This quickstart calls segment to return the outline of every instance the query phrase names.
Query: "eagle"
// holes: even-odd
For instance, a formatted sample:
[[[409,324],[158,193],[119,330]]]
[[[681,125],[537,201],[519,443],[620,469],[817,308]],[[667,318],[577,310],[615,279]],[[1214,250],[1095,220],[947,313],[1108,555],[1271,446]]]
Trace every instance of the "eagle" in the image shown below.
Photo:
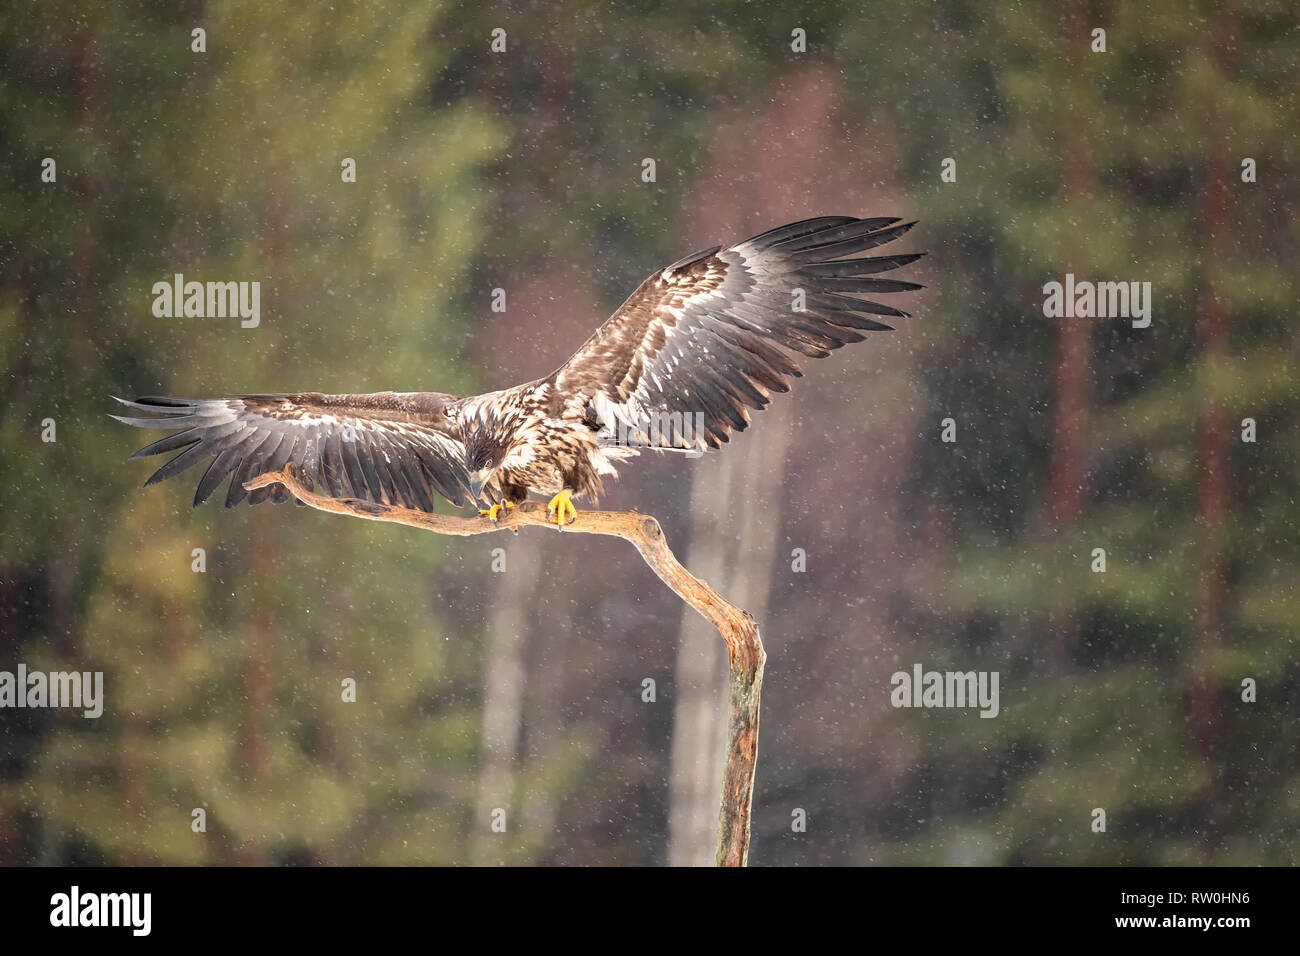
[[[256,394],[214,399],[155,397],[116,400],[139,414],[111,416],[128,425],[172,432],[133,454],[138,458],[179,451],[144,482],[148,487],[208,461],[194,497],[195,506],[207,500],[229,476],[225,506],[289,501],[289,491],[278,483],[248,492],[245,481],[293,463],[304,485],[334,496],[432,512],[436,495],[461,508],[471,503],[493,521],[531,495],[548,498],[547,521],[561,529],[577,518],[574,497],[596,502],[617,466],[645,450],[699,455],[719,448],[802,373],[798,357],[819,358],[872,332],[893,330],[882,319],[908,318],[908,313],[864,297],[917,290],[917,283],[877,276],[913,262],[924,253],[857,257],[900,237],[916,224],[899,218],[817,217],[775,228],[724,249],[719,245],[686,257],[651,275],[567,361],[546,378],[470,397],[434,392]]]

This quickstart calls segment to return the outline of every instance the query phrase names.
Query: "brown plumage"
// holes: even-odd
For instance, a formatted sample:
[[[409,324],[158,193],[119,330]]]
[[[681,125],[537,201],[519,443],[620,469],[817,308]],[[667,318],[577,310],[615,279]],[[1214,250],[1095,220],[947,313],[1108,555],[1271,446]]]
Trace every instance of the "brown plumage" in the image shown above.
[[[915,261],[920,254],[847,258],[897,239],[914,225],[890,218],[821,217],[773,229],[726,249],[714,248],[686,258],[649,277],[563,366],[545,379],[464,399],[436,392],[341,395],[298,393],[201,400],[144,397],[122,404],[152,417],[112,416],[128,424],[174,432],[135,453],[134,458],[184,449],[147,479],[148,486],[211,459],[194,497],[197,506],[233,475],[225,505],[289,498],[280,485],[247,493],[242,482],[293,461],[308,482],[337,497],[352,497],[432,512],[435,493],[460,506],[468,500],[519,502],[532,493],[551,495],[564,491],[595,498],[616,465],[644,449],[695,453],[717,448],[801,373],[795,356],[822,357],[871,331],[892,329],[871,316],[907,317],[897,309],[858,296],[918,289],[915,283],[869,277]]]

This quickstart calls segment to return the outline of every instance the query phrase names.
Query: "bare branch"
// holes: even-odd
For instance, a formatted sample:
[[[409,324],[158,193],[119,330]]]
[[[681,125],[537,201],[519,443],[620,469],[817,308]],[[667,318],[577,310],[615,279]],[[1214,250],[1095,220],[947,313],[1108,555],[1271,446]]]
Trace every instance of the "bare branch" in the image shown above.
[[[757,752],[761,690],[766,655],[752,615],[732,605],[683,567],[669,548],[657,519],[638,513],[583,510],[562,532],[620,537],[633,544],[651,569],[682,599],[708,620],[718,631],[728,648],[730,665],[728,740],[719,818],[718,866],[744,866],[747,860],[750,837],[752,799]],[[446,535],[465,536],[492,533],[529,526],[557,529],[540,504],[528,501],[502,514],[497,524],[488,518],[441,515],[359,500],[314,494],[299,481],[290,462],[283,471],[267,472],[244,484],[250,490],[280,483],[301,503],[323,511],[415,527]]]

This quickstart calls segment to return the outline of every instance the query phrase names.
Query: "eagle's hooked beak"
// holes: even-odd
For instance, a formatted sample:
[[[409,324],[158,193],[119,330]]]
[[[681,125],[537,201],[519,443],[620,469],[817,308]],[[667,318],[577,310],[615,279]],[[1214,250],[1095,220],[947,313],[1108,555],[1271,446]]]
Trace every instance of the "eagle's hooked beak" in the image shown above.
[[[476,476],[471,476],[469,483],[471,492],[476,501],[482,501],[482,495],[483,483]]]

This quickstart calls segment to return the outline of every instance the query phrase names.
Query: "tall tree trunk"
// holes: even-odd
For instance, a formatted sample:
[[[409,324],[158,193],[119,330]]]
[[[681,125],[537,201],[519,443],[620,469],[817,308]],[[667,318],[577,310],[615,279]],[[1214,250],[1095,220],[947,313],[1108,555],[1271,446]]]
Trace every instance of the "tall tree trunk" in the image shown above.
[[[717,477],[701,472],[692,487],[692,533],[688,563],[693,572],[761,621],[766,613],[778,530],[763,509],[780,500],[786,448],[789,440],[788,409],[781,405],[764,412],[763,427],[745,436],[745,446],[719,458]],[[722,778],[729,674],[726,652],[715,631],[689,607],[683,613],[677,665],[670,789],[670,865],[701,866],[714,865],[718,816],[718,786]]]
[[[1086,452],[1090,405],[1090,378],[1092,319],[1077,317],[1059,319],[1057,358],[1053,376],[1054,392],[1052,419],[1048,511],[1052,532],[1061,539],[1077,527],[1086,499]],[[1063,15],[1062,32],[1070,85],[1071,108],[1062,113],[1073,124],[1059,133],[1063,189],[1067,209],[1077,212],[1084,208],[1094,188],[1093,162],[1087,146],[1088,133],[1077,126],[1087,114],[1087,79],[1081,64],[1087,53],[1088,34],[1084,4],[1074,1]],[[1051,649],[1053,667],[1058,673],[1067,671],[1078,625],[1071,607],[1057,606],[1049,611],[1049,625],[1053,640]],[[1079,247],[1070,256],[1068,268],[1077,275],[1086,274],[1086,257]]]
[[[711,149],[711,167],[699,184],[696,221],[690,227],[699,245],[739,238],[766,227],[810,215],[809,205],[832,194],[841,203],[846,191],[824,175],[826,154],[843,148],[838,125],[839,79],[829,67],[804,68],[776,81],[758,137],[774,146],[756,159],[750,152],[749,118],[739,113],[720,122]],[[692,528],[687,561],[697,574],[749,611],[761,625],[767,606],[777,539],[791,419],[789,403],[778,396],[771,407],[754,415],[755,427],[739,435],[716,462],[699,462],[692,486]],[[715,633],[690,612],[682,618],[676,676],[670,793],[670,865],[713,865],[716,840],[718,788],[722,778],[728,663]]]
[[[570,672],[568,645],[573,635],[573,604],[567,602],[560,607],[553,603],[546,610],[545,629],[534,636],[534,663],[529,667],[531,693],[526,693],[523,702],[520,755],[529,767],[549,764],[563,743],[561,716],[555,704]],[[554,833],[558,812],[557,793],[549,786],[544,784],[521,791],[517,789],[519,808],[516,818],[522,831],[530,835],[532,843],[540,843],[541,835]],[[539,543],[544,550],[547,544],[543,538]],[[531,862],[545,862],[544,857]],[[538,567],[538,583],[542,573]]]
[[[244,694],[246,704],[239,748],[245,789],[255,790],[267,771],[269,760],[267,733],[268,716],[272,708],[274,683],[272,664],[275,642],[275,627],[267,596],[259,593],[255,598],[247,616],[247,648],[243,672]],[[269,581],[275,579],[278,560],[278,547],[275,537],[259,525],[254,537],[250,581]],[[259,828],[255,832],[241,834],[245,841],[238,854],[240,865],[266,865],[268,849],[264,831]]]
[[[247,614],[248,643],[243,675],[246,707],[240,741],[240,753],[245,775],[243,784],[246,789],[255,789],[268,770],[270,758],[267,729],[274,698],[273,662],[276,639],[274,612],[270,597],[265,591],[256,592]],[[288,203],[275,183],[289,179],[269,176],[260,198],[258,239],[261,259],[268,274],[276,275],[285,250],[285,219]],[[252,555],[246,555],[241,566],[252,568],[245,585],[256,589],[256,583],[276,580],[280,551],[279,539],[270,532],[265,522],[255,524],[250,546]],[[267,865],[269,848],[266,831],[260,829],[245,835],[245,842],[236,856],[240,865]],[[279,379],[284,357],[275,353],[267,360],[272,380]],[[287,301],[294,301],[293,288],[287,282],[283,290]]]
[[[524,696],[528,636],[543,556],[541,539],[535,535],[520,535],[506,544],[506,572],[484,574],[489,586],[483,592],[492,596],[484,663],[485,681],[482,710],[482,755],[470,859],[477,865],[503,861],[503,839],[509,838],[491,829],[493,812],[498,809],[505,810],[507,835],[516,824],[514,767],[518,756]],[[501,542],[493,539],[492,548],[501,547]]]
[[[1191,697],[1192,722],[1196,748],[1207,758],[1212,756],[1216,734],[1218,689],[1212,660],[1221,643],[1225,596],[1225,557],[1228,504],[1228,417],[1213,387],[1197,389],[1201,400],[1197,439],[1197,523],[1201,548],[1195,623],[1197,670]],[[1203,244],[1197,323],[1202,381],[1216,378],[1226,365],[1228,354],[1228,319],[1217,272],[1225,256],[1225,239],[1231,204],[1229,163],[1226,155],[1230,118],[1214,100],[1207,107],[1202,223]],[[1208,42],[1225,83],[1230,80],[1233,43],[1231,16],[1220,9]],[[1214,774],[1202,831],[1207,836],[1214,832],[1219,777]]]
[[[669,864],[675,866],[704,866],[713,864],[717,819],[717,788],[722,772],[722,732],[728,675],[725,652],[715,633],[690,607],[683,610],[675,671],[673,729],[670,759],[669,804]],[[724,457],[711,463],[713,475],[698,474],[692,484],[691,505],[691,536],[684,562],[698,576],[725,594],[726,542],[730,523],[719,505],[731,500],[736,467],[734,458]]]

